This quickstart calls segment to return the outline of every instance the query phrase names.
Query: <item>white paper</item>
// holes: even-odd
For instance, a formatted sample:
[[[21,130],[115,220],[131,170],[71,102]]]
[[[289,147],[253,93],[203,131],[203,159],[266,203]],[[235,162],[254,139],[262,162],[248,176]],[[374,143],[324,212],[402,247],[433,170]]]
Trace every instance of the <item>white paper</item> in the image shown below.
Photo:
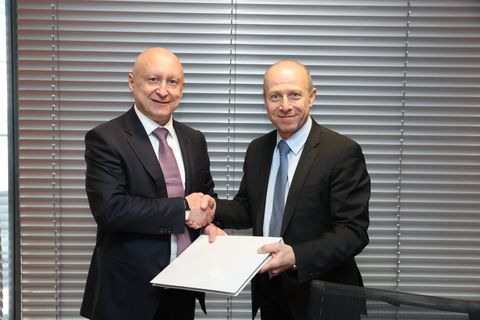
[[[265,263],[271,258],[271,254],[258,254],[257,249],[266,244],[282,242],[282,237],[232,236],[218,236],[214,243],[210,243],[208,235],[200,235],[184,252],[153,279],[151,283],[155,286],[213,293],[234,296],[238,295]]]

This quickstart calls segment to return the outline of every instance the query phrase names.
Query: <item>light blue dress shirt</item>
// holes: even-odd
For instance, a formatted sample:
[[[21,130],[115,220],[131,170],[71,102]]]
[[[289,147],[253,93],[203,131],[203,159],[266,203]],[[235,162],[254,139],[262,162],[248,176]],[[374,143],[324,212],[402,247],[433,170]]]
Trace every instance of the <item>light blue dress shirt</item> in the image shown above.
[[[285,201],[287,201],[288,192],[292,180],[305,144],[312,127],[312,119],[309,117],[307,121],[303,127],[289,138],[286,141],[291,150],[288,155],[288,181],[285,192],[286,192]],[[280,158],[279,154],[278,143],[283,138],[277,133],[277,142],[275,147],[269,176],[266,200],[265,211],[264,216],[263,235],[268,236],[273,204],[274,194],[274,189],[277,172],[280,164]]]

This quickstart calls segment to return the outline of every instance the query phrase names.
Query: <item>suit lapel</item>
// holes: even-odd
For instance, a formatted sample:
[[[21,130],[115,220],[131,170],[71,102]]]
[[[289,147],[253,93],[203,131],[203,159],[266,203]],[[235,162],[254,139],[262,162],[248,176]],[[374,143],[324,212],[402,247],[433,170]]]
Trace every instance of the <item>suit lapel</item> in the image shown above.
[[[181,126],[174,120],[173,123],[176,135],[180,146],[185,172],[185,195],[189,195],[192,191],[191,190],[191,185],[190,180],[192,176],[194,170],[193,165],[193,160],[195,156],[191,147],[189,136],[183,131]]]
[[[185,196],[186,196],[192,193],[192,184],[190,182],[194,173],[194,160],[196,156],[191,146],[189,135],[184,131],[181,125],[177,121],[173,120],[173,124],[174,128],[180,147],[184,166],[185,174]],[[190,238],[193,242],[198,236],[199,230],[188,228],[187,229],[190,235]]]
[[[259,197],[258,201],[259,201],[258,207],[256,215],[256,234],[263,236],[263,229],[265,209],[267,191],[270,172],[273,155],[276,144],[277,131],[275,130],[269,134],[266,145],[262,150],[262,153],[257,156],[257,159],[261,162],[258,164],[259,168],[259,175],[258,180],[255,178],[253,178],[257,184],[258,182]]]
[[[125,132],[130,136],[127,141],[146,170],[152,176],[155,181],[157,189],[157,197],[166,197],[166,187],[164,177],[157,158],[152,147],[150,140],[142,124],[137,116],[133,107],[125,114]]]
[[[321,126],[319,125],[312,119],[312,127],[306,142],[300,158],[291,184],[289,190],[285,207],[281,233],[283,235],[292,217],[298,202],[299,196],[304,184],[313,164],[315,159],[318,155],[319,151],[319,145]]]

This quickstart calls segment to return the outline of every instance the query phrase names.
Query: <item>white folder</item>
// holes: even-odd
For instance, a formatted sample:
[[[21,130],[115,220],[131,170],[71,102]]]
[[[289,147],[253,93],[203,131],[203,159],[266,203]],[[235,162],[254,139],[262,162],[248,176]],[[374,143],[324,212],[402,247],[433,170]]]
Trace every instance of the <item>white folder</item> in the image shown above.
[[[208,235],[200,235],[183,253],[156,276],[151,282],[155,286],[213,293],[222,295],[237,296],[270,258],[272,254],[258,254],[257,249],[266,244],[283,242],[281,237],[234,236],[218,236],[216,242],[210,243]]]

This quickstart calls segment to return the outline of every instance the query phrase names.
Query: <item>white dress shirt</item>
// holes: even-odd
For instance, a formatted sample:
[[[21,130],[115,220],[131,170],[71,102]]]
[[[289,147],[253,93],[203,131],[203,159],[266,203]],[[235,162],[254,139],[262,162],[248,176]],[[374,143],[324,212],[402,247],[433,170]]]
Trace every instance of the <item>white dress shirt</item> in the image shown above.
[[[152,133],[156,128],[161,127],[166,128],[169,133],[167,136],[167,144],[172,148],[180,173],[182,182],[185,190],[185,171],[184,164],[179,143],[173,126],[173,122],[172,117],[169,121],[164,127],[160,125],[143,114],[135,105],[134,109],[142,124],[145,130],[148,135],[154,151],[158,160],[159,141]],[[177,248],[177,239],[176,235],[171,234],[171,250],[170,261],[172,261],[176,258]]]

